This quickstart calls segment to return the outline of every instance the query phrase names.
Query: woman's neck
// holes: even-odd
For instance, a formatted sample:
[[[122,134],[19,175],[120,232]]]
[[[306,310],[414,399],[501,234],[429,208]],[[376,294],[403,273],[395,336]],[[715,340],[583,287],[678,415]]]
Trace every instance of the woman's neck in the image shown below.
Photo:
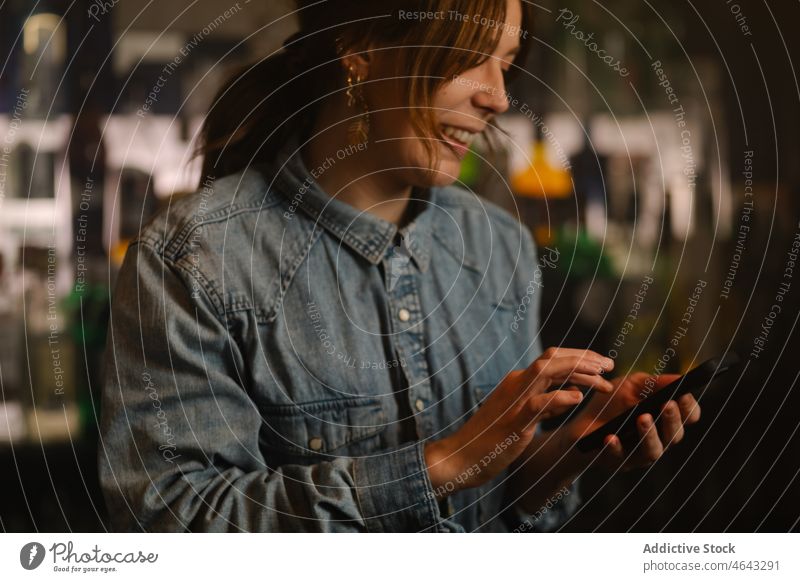
[[[321,115],[314,129],[312,138],[302,151],[303,161],[310,172],[314,171],[316,183],[332,197],[349,204],[362,211],[368,212],[384,220],[403,226],[408,219],[407,212],[412,193],[412,186],[396,180],[393,172],[379,162],[388,159],[380,151],[386,147],[369,141],[358,145],[348,145],[347,124],[326,120],[327,115]]]

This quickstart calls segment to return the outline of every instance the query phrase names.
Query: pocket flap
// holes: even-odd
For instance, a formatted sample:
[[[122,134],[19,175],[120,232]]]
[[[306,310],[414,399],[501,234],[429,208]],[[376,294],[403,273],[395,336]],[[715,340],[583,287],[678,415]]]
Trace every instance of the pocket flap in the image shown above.
[[[262,445],[267,448],[290,454],[309,456],[335,453],[351,444],[381,433],[386,427],[386,416],[379,399],[374,397],[352,397],[300,404],[275,406],[265,410]]]

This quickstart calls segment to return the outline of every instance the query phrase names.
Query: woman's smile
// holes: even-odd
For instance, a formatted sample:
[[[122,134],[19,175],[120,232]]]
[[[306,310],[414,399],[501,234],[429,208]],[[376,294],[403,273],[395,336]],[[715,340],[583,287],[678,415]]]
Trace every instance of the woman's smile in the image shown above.
[[[463,158],[469,150],[476,137],[480,134],[480,131],[475,131],[450,125],[442,124],[442,133],[445,137],[445,141],[451,146],[459,158]]]

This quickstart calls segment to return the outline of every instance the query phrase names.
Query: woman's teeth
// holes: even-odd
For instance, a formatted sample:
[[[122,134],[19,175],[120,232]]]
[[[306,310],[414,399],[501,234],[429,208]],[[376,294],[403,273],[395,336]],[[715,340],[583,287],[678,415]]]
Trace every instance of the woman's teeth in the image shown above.
[[[443,128],[443,134],[467,146],[470,146],[478,134],[465,130],[445,125]]]

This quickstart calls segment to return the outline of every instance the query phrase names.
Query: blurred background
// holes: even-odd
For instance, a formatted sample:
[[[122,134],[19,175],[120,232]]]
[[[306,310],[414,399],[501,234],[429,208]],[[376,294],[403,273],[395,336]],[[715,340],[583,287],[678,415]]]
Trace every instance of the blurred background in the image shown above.
[[[800,54],[794,23],[800,22],[800,3],[742,0],[696,3],[686,0],[664,3],[541,0],[536,5],[533,48],[526,70],[510,88],[511,110],[499,121],[509,136],[494,152],[479,143],[467,158],[461,179],[465,186],[517,214],[538,240],[544,284],[542,314],[544,345],[586,346],[615,358],[617,371],[680,372],[733,348],[744,357],[742,371],[706,396],[702,422],[689,430],[691,438],[650,470],[614,476],[592,471],[582,478],[583,505],[565,531],[798,531],[800,457],[797,323],[800,269],[795,263],[800,233],[800,87],[793,62]],[[39,1],[0,1],[0,434],[0,528],[4,531],[97,531],[106,529],[96,470],[99,395],[110,291],[128,242],[161,206],[197,188],[200,164],[192,156],[193,139],[216,89],[232,67],[273,53],[296,27],[289,1]]]

